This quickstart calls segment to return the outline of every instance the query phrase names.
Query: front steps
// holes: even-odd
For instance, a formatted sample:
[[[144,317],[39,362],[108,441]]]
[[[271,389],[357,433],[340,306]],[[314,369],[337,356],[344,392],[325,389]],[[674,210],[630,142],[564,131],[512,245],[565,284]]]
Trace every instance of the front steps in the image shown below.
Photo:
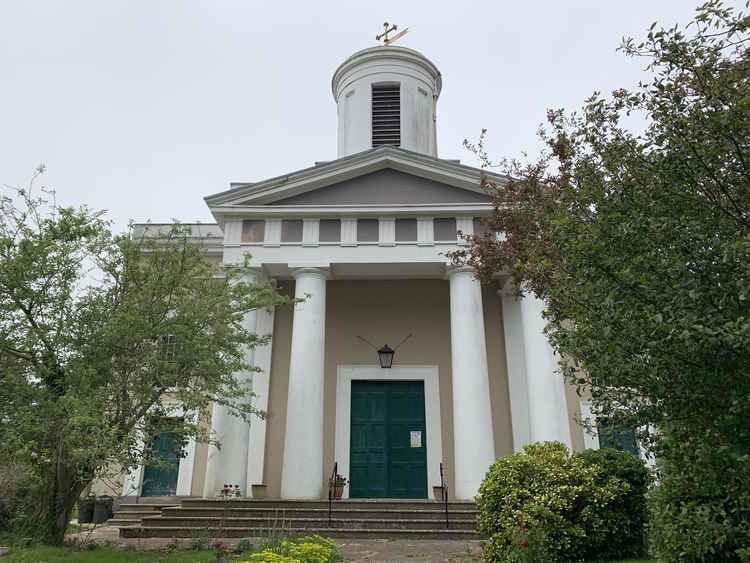
[[[115,504],[113,518],[107,521],[108,525],[117,527],[136,526],[140,524],[143,518],[156,516],[160,515],[163,508],[179,506],[180,502],[180,497],[120,497]]]
[[[394,500],[383,499],[334,501],[329,523],[328,501],[295,501],[250,499],[234,500],[182,499],[179,507],[163,507],[159,514],[142,516],[140,524],[120,528],[120,536],[124,538],[224,538],[267,537],[273,535],[315,533],[335,538],[432,539],[478,539],[475,529],[476,510],[474,504],[469,502],[448,502],[448,524],[446,528],[444,504],[434,501]]]

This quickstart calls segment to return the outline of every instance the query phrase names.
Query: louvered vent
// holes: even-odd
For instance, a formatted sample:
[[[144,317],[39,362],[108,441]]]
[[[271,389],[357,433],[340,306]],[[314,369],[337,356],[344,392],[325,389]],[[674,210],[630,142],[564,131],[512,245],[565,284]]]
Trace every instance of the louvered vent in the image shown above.
[[[400,85],[372,85],[372,144],[373,148],[386,145],[400,146]]]

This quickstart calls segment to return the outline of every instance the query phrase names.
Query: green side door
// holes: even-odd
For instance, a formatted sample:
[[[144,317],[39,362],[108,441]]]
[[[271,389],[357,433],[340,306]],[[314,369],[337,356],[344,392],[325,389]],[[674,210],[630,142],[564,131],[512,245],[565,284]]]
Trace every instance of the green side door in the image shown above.
[[[179,460],[178,454],[180,446],[174,434],[165,432],[158,435],[152,443],[152,455],[159,461],[144,467],[143,482],[141,496],[172,496],[176,494],[176,489],[178,476]]]
[[[423,381],[353,381],[351,393],[350,498],[427,498],[426,436],[425,431],[424,387]]]

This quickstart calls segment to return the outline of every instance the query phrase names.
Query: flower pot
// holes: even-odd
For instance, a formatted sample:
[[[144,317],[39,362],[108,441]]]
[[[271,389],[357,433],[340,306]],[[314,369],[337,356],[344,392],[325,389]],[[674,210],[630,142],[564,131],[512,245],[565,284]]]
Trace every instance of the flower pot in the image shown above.
[[[342,498],[344,490],[344,486],[342,485],[334,485],[334,497],[336,500],[340,500]]]
[[[433,490],[434,498],[437,500],[443,500],[443,487],[441,486],[433,486]]]
[[[112,517],[113,499],[107,496],[103,496],[96,499],[94,506],[93,517],[92,522],[96,524],[105,522]]]
[[[92,496],[79,500],[78,521],[79,524],[86,523],[91,523],[93,519],[94,508],[95,500]]]

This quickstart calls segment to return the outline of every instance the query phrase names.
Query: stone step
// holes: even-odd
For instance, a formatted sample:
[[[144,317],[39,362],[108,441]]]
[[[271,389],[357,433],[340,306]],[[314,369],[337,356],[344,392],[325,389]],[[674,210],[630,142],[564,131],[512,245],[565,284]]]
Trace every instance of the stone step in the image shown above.
[[[328,519],[328,508],[298,508],[294,507],[278,508],[235,507],[231,506],[225,508],[201,507],[174,507],[164,508],[160,514],[165,517],[226,517],[233,518],[252,517],[278,520],[293,518],[315,518]],[[391,518],[396,519],[428,519],[441,521],[445,519],[445,512],[441,509],[382,509],[371,507],[366,509],[356,508],[345,508],[337,505],[331,512],[334,518],[379,519]],[[472,519],[476,518],[476,510],[449,510],[449,518]]]
[[[287,528],[307,529],[323,527],[329,527],[329,523],[328,518],[287,518],[277,521],[270,520],[266,518],[224,518],[206,517],[202,518],[168,517],[157,517],[146,517],[140,522],[143,528],[175,528],[220,529],[224,528],[253,529],[275,528],[283,530]],[[381,529],[422,530],[427,531],[445,529],[444,521],[417,519],[369,519],[333,518],[330,527],[338,529]],[[462,530],[474,530],[476,522],[472,519],[454,519],[449,521],[449,529]]]
[[[167,504],[126,504],[118,506],[117,512],[126,512],[130,513],[135,512],[146,512],[150,513],[157,512],[166,507],[175,507],[179,506],[179,503],[171,503]]]
[[[331,538],[368,539],[402,539],[409,540],[426,539],[443,540],[456,539],[465,540],[480,539],[475,531],[469,530],[436,529],[428,530],[418,530],[387,528],[383,529],[364,528],[358,529],[347,529],[323,527],[316,528],[291,528],[283,530],[287,535],[318,534]],[[261,538],[279,534],[279,528],[229,528],[199,529],[191,527],[142,527],[120,527],[120,536],[124,538],[192,538],[209,536],[214,539],[225,538]]]
[[[107,521],[107,525],[115,527],[136,526],[141,524],[141,519],[131,519],[119,518],[115,517]]]
[[[240,508],[276,508],[281,509],[289,507],[300,508],[328,508],[328,500],[289,500],[267,499],[235,499],[231,500],[211,499],[199,499],[191,498],[182,500],[180,504],[183,508],[208,507],[214,508],[230,506]],[[407,509],[411,510],[426,509],[441,510],[444,506],[442,502],[430,500],[398,499],[347,499],[333,502],[333,508],[368,509]],[[475,508],[475,502],[452,501],[448,503],[449,510],[470,510]]]

